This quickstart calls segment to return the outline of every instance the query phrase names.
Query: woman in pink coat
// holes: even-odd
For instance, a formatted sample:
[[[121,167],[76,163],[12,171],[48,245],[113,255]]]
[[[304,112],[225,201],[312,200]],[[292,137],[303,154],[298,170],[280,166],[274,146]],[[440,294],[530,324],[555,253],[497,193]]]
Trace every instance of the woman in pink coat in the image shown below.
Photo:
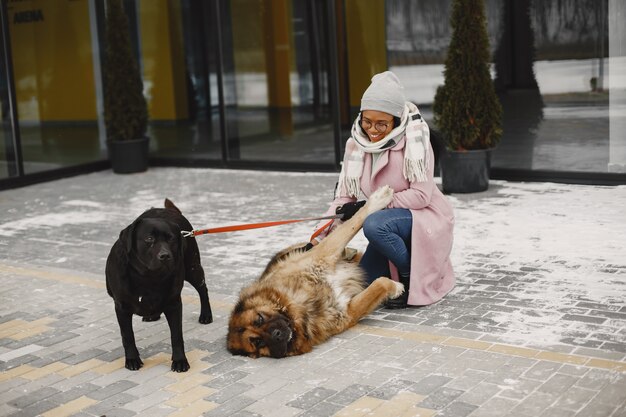
[[[395,191],[393,199],[388,208],[371,215],[364,221],[363,232],[369,243],[360,263],[370,283],[380,276],[389,276],[405,285],[404,295],[387,302],[386,308],[406,308],[407,304],[415,306],[428,305],[438,301],[454,287],[455,279],[450,257],[453,240],[454,215],[451,205],[433,181],[434,155],[429,136],[429,129],[415,105],[405,100],[403,88],[395,74],[387,71],[376,75],[362,97],[360,113],[353,125],[351,138],[347,140],[342,169],[334,198],[326,214],[333,214],[340,205],[347,211],[354,207],[359,196],[367,197],[377,189],[385,185],[391,186]],[[323,238],[329,231],[324,231],[316,239]]]

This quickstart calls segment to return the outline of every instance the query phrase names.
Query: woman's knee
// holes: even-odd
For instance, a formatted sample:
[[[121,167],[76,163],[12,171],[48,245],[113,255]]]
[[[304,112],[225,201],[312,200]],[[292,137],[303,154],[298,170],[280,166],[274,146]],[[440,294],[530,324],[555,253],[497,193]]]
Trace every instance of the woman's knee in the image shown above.
[[[369,239],[373,237],[378,236],[385,231],[385,224],[384,220],[381,215],[382,212],[379,211],[372,214],[367,217],[364,222],[362,228],[365,237]]]
[[[375,237],[392,233],[400,235],[411,229],[412,219],[410,211],[406,209],[389,209],[376,212],[368,216],[363,225],[363,232],[366,237]]]

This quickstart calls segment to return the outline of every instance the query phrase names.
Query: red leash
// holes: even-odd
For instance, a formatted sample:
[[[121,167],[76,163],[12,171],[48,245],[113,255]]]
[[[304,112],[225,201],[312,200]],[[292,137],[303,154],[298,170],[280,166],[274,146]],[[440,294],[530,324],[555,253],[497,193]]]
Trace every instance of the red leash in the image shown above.
[[[200,235],[236,231],[270,227],[275,226],[300,222],[319,220],[333,219],[315,232],[311,239],[316,236],[332,224],[332,220],[340,218],[344,215],[340,214],[339,215],[311,218],[288,220],[266,222],[236,225],[213,228],[188,231],[181,231],[182,237],[195,237]]]
[[[335,219],[332,219],[317,230],[313,233],[309,240],[310,241],[312,241],[320,235],[323,231],[331,226],[334,220]]]

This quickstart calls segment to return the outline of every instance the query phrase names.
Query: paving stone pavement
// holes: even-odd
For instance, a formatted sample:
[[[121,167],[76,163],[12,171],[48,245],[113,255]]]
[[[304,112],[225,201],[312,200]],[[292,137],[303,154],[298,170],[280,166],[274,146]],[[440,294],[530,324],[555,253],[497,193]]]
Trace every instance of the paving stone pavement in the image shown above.
[[[277,360],[234,357],[225,350],[226,323],[240,287],[257,277],[275,250],[309,237],[313,224],[301,223],[273,228],[198,237],[215,319],[210,325],[198,324],[199,303],[191,286],[184,287],[184,336],[191,370],[181,374],[171,372],[169,330],[164,320],[146,324],[134,318],[137,343],[146,366],[139,371],[126,371],[113,305],[104,287],[104,266],[108,252],[120,231],[146,208],[161,206],[165,196],[173,200],[197,228],[314,216],[325,212],[337,175],[317,173],[286,173],[206,169],[152,168],[146,173],[119,176],[107,171],[0,192],[0,416],[345,416],[546,417],[575,416],[626,417],[626,218],[626,186],[608,187],[493,181],[488,192],[449,196],[455,208],[456,223],[453,259],[458,285],[444,300],[432,306],[396,311],[378,309],[353,328],[302,356]],[[359,234],[350,245],[363,250],[366,240]]]

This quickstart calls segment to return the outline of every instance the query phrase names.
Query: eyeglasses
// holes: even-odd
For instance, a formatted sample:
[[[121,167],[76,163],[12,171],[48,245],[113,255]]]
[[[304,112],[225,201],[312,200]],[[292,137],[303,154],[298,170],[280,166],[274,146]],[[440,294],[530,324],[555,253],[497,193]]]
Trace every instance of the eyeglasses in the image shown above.
[[[379,121],[374,124],[375,129],[380,133],[382,133],[386,132],[389,127],[390,122],[388,122]],[[361,126],[364,130],[368,130],[372,127],[372,123],[371,121],[366,119],[362,119],[361,122]]]

